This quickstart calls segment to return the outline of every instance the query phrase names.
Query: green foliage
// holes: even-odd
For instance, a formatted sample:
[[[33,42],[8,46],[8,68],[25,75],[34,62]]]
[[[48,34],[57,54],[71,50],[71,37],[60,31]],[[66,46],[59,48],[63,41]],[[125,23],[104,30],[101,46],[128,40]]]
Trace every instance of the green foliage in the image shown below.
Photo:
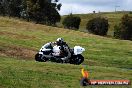
[[[21,8],[20,8],[22,0],[10,0],[9,3],[9,16],[16,17],[20,17]]]
[[[98,35],[105,36],[103,35],[107,35],[108,27],[109,27],[108,20],[104,18],[99,17],[95,17],[97,18],[94,18],[88,21],[87,26],[86,24],[86,29],[91,33]]]
[[[4,6],[4,5],[1,0],[0,1],[0,15],[4,15],[3,16],[5,15],[5,10],[3,9],[5,9]]]
[[[120,33],[121,35],[120,26],[119,25],[115,25],[114,28],[114,37],[116,38],[120,38],[121,37]]]
[[[132,11],[130,11],[129,14],[132,14]]]
[[[0,3],[0,13],[1,11],[0,15],[5,15],[15,17],[20,17],[21,7],[20,8],[22,0],[1,0]]]
[[[27,0],[22,0],[20,7],[21,10],[20,15],[21,18],[26,19],[29,21],[29,15],[27,11],[28,10],[27,5]]]
[[[61,18],[59,13],[58,12],[60,9],[62,5],[59,2],[58,4],[58,0],[53,1],[51,0],[0,0],[0,15],[5,15],[11,17],[17,17],[21,18],[19,17],[29,20],[37,22],[35,23],[40,23],[50,25],[55,25],[57,21],[58,22],[59,22]]]
[[[60,3],[58,7],[57,2],[52,3],[51,0],[36,0],[38,1],[34,0],[36,1],[32,0],[26,0],[28,1],[27,4],[27,9],[28,7],[27,11],[29,15],[29,18],[32,20],[38,22],[36,23],[41,23],[49,25],[55,25],[56,22],[59,22],[61,18],[58,12],[58,9],[59,11],[61,6]]]
[[[119,28],[115,28],[114,37],[117,38],[128,40],[132,40],[132,17],[130,16],[127,15],[129,14],[126,14],[122,17],[121,22],[118,27]],[[118,34],[120,36],[115,36]]]
[[[9,2],[6,0],[0,0],[0,15],[5,15],[3,16],[7,15],[7,14],[9,11]]]
[[[73,29],[77,29],[75,30],[79,29],[80,21],[81,23],[81,18],[77,16],[74,16],[71,14],[66,17],[64,19],[62,23],[64,26],[64,28]]]

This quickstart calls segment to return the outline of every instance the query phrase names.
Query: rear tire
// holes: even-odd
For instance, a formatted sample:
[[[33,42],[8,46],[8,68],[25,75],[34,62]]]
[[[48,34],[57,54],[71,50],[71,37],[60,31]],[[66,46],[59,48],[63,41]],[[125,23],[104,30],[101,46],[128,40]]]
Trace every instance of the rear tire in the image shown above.
[[[46,62],[48,60],[41,54],[37,53],[35,56],[35,60],[41,62]]]

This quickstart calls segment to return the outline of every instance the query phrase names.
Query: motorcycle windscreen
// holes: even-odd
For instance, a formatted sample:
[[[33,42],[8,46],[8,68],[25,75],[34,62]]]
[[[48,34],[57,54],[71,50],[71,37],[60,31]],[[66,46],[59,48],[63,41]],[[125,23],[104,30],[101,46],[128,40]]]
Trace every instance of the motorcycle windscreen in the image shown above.
[[[75,46],[74,49],[74,53],[75,55],[82,54],[83,51],[85,51],[85,49],[79,46]]]

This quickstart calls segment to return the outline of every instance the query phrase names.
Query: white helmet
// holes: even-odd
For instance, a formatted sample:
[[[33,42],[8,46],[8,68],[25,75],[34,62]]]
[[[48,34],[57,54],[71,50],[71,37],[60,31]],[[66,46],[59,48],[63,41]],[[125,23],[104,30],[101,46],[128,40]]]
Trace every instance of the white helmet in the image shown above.
[[[64,39],[62,38],[57,38],[56,42],[60,44],[64,42]]]

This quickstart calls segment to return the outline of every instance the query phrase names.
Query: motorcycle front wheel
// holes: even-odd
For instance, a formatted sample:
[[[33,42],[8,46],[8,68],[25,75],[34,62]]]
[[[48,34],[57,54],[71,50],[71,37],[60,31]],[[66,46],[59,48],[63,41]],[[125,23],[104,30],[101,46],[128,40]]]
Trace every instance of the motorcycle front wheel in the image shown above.
[[[77,55],[75,60],[75,64],[78,65],[79,65],[84,61],[84,57],[81,55]]]

